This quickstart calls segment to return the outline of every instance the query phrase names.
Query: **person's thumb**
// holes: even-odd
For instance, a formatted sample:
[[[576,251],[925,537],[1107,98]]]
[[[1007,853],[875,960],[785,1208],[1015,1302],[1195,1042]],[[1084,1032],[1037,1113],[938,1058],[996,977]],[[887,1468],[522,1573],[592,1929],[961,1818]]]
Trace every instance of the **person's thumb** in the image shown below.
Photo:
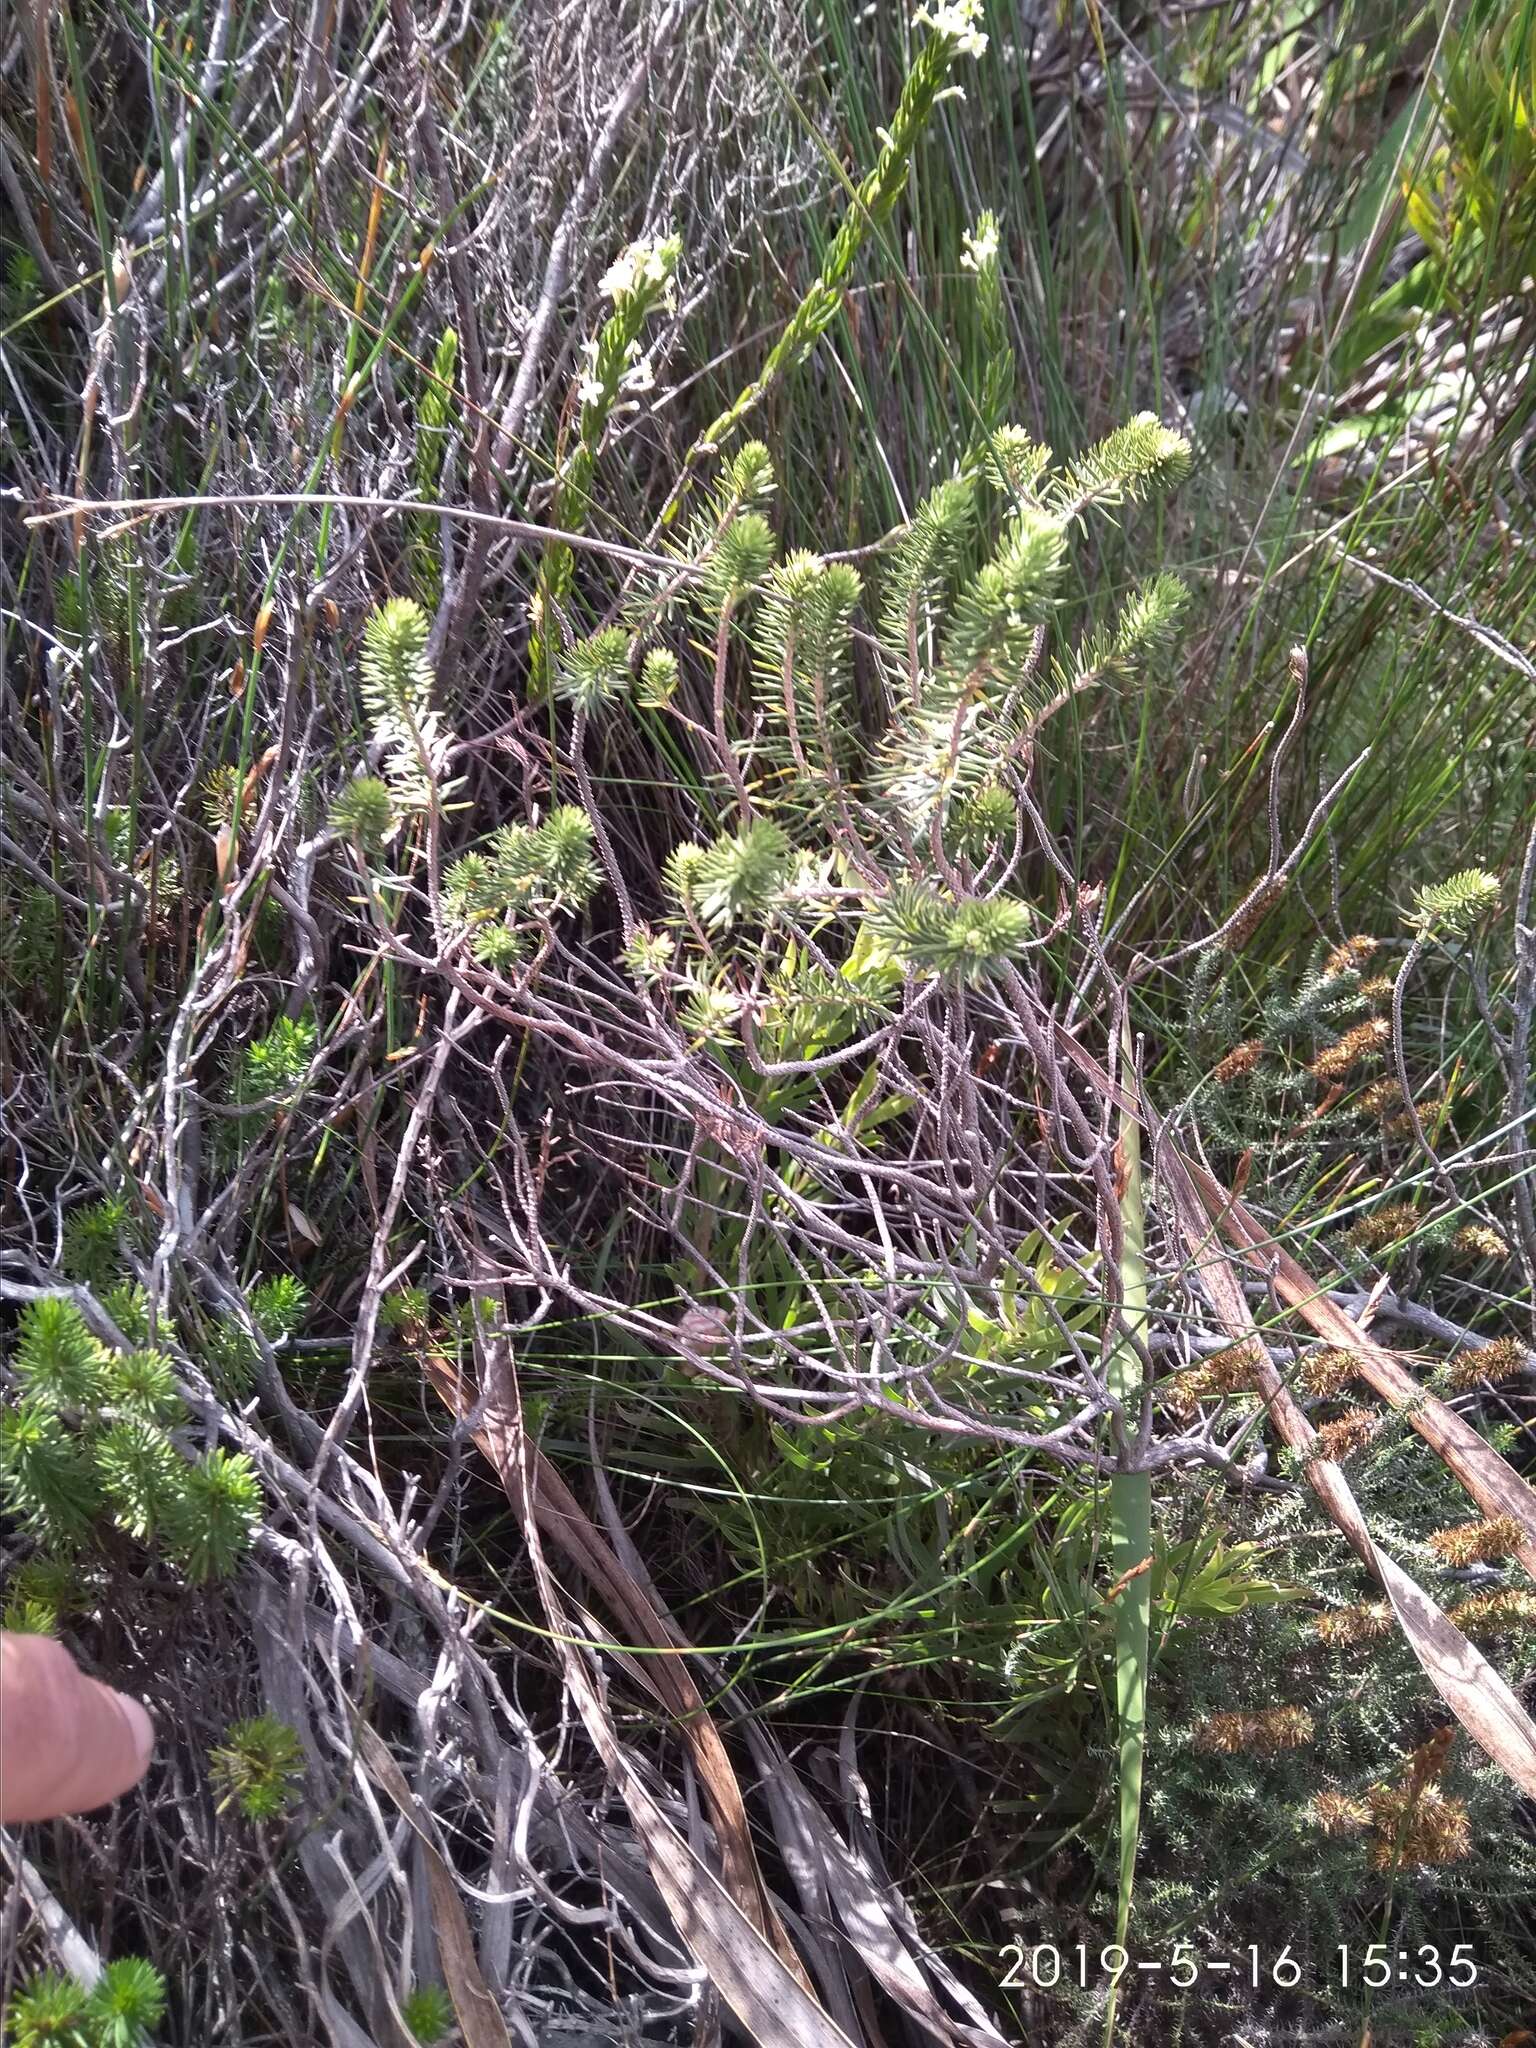
[[[49,1637],[0,1633],[0,1822],[13,1823],[89,1811],[119,1796],[143,1776],[153,1750],[153,1726],[143,1705],[84,1675],[64,1647]]]

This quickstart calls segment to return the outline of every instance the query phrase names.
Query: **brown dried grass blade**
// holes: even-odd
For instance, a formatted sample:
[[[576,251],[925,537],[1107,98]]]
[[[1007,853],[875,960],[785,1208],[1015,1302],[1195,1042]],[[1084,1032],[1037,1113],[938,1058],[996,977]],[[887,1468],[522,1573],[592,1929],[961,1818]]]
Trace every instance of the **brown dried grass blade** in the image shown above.
[[[1213,1177],[1191,1162],[1188,1169],[1208,1212],[1230,1238],[1271,1280],[1278,1296],[1330,1345],[1348,1350],[1357,1356],[1361,1376],[1435,1451],[1489,1518],[1510,1516],[1526,1534],[1517,1554],[1526,1570],[1536,1578],[1536,1495],[1524,1479],[1457,1413],[1419,1383],[1392,1354],[1379,1345],[1321,1289],[1294,1257],[1277,1245],[1242,1203],[1228,1195]]]
[[[1231,1338],[1248,1347],[1256,1382],[1282,1439],[1301,1457],[1309,1484],[1352,1548],[1386,1591],[1403,1634],[1434,1686],[1470,1735],[1528,1796],[1536,1796],[1536,1728],[1504,1680],[1437,1605],[1398,1565],[1375,1546],[1357,1502],[1338,1466],[1317,1455],[1317,1435],[1275,1367],[1261,1339],[1237,1274],[1216,1238],[1206,1208],[1206,1188],[1197,1189],[1196,1170],[1169,1146],[1160,1158],[1160,1168],[1189,1257]]]
[[[769,1899],[758,1868],[740,1786],[723,1743],[683,1657],[688,1645],[677,1627],[627,1569],[548,1459],[524,1433],[517,1379],[509,1344],[494,1336],[479,1347],[485,1407],[472,1437],[497,1472],[516,1511],[530,1513],[538,1528],[587,1579],[633,1647],[671,1653],[626,1660],[626,1666],[675,1722],[690,1746],[720,1842],[723,1885],[738,1910],[810,1997],[810,1985],[799,1957]],[[451,1411],[462,1417],[475,1407],[471,1392],[448,1359],[428,1353],[427,1374]],[[526,1490],[521,1479],[520,1450],[529,1471]]]
[[[434,1840],[430,1828],[396,1760],[375,1730],[365,1722],[356,1722],[356,1733],[363,1762],[416,1834],[423,1847],[433,1919],[444,1974],[466,2048],[512,2048],[511,2039],[500,2010],[480,1969],[471,1932],[454,1880]]]
[[[506,1340],[493,1338],[479,1346],[485,1398],[474,1440],[493,1464],[521,1521],[556,1651],[587,1731],[620,1791],[673,1924],[743,2027],[763,2048],[855,2048],[818,2002],[761,1885],[749,1838],[740,1790],[719,1738],[681,1658],[663,1656],[641,1660],[654,1696],[673,1711],[691,1744],[721,1840],[725,1884],[706,1867],[662,1811],[624,1749],[579,1644],[580,1630],[548,1568],[542,1543],[547,1534],[603,1595],[639,1646],[680,1651],[682,1638],[623,1565],[523,1429],[515,1370]],[[469,1392],[448,1360],[428,1356],[427,1373],[450,1408],[460,1416],[470,1412]],[[740,1857],[744,1854],[751,1877],[743,1902]],[[735,1857],[728,1855],[728,1828],[740,1827]]]
[[[790,1969],[663,1814],[626,1754],[568,1626],[560,1627],[561,1603],[544,1570],[537,1528],[530,1528],[529,1539],[570,1690],[590,1736],[619,1788],[646,1853],[647,1862],[676,1928],[744,2029],[763,2048],[854,2048],[854,2043],[832,2020],[797,1973]]]
[[[1416,1381],[1393,1355],[1374,1342],[1347,1313],[1334,1304],[1294,1257],[1277,1244],[1244,1204],[1209,1173],[1162,1137],[1160,1118],[1127,1086],[1117,1085],[1100,1062],[1057,1024],[1052,1026],[1053,1043],[1107,1098],[1139,1115],[1160,1147],[1159,1161],[1179,1160],[1205,1212],[1274,1286],[1278,1296],[1331,1345],[1359,1355],[1361,1375],[1434,1450],[1490,1519],[1508,1515],[1526,1534],[1517,1554],[1528,1573],[1536,1578],[1536,1495],[1524,1479],[1455,1412]]]
[[[774,1763],[778,1794],[794,1803],[805,1839],[820,1859],[826,1880],[827,1896],[848,1942],[886,1994],[928,2034],[948,2048],[1006,2048],[1005,2040],[978,2006],[972,2009],[970,2024],[951,2019],[929,1984],[884,1891],[855,1852],[847,1846],[781,1754]]]

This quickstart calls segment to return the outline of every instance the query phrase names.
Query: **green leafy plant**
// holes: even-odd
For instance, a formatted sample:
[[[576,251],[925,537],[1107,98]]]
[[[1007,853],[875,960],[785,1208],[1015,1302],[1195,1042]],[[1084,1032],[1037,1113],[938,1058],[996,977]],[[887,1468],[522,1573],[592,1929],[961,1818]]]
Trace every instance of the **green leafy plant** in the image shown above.
[[[365,622],[360,666],[361,692],[375,743],[382,752],[391,801],[399,818],[425,809],[448,792],[441,778],[450,739],[433,701],[435,679],[427,651],[430,624],[422,608],[410,597],[395,597],[375,606]],[[359,797],[355,783],[351,796],[342,798],[344,817],[352,815],[354,831],[360,816],[372,829],[380,823],[380,808],[371,789]]]
[[[73,1979],[55,1971],[40,1973],[17,1992],[6,2020],[8,2040],[20,2048],[87,2048],[92,2038],[89,1993]]]
[[[1457,872],[1443,881],[1422,887],[1416,894],[1413,922],[1420,933],[1453,935],[1467,930],[1497,902],[1499,893],[1498,878],[1478,868],[1467,868]]]
[[[642,335],[656,310],[673,302],[674,278],[682,250],[680,237],[647,237],[630,244],[604,274],[601,289],[613,308],[597,333],[582,346],[583,364],[574,393],[577,410],[576,444],[558,471],[551,524],[565,531],[586,527],[597,457],[607,426],[622,398],[632,401],[653,388],[655,369],[642,347]],[[574,557],[568,544],[557,540],[546,550],[533,607],[534,632],[531,649],[532,687],[536,695],[548,687],[555,664],[552,654],[566,634],[561,615],[573,585]]]
[[[496,830],[482,851],[462,855],[444,877],[443,901],[456,929],[469,937],[476,958],[496,970],[511,966],[532,943],[541,921],[555,914],[579,910],[589,901],[601,879],[592,853],[593,829],[587,814],[575,805],[560,805],[538,827],[512,823]]]
[[[6,2039],[16,2048],[142,2048],[165,2012],[166,1986],[159,1972],[145,1959],[129,1955],[105,1965],[94,1988],[88,1990],[74,1979],[54,1971],[38,1974],[15,1992],[6,2019]]]
[[[234,1102],[244,1105],[289,1106],[314,1059],[318,1034],[314,1018],[280,1018],[266,1034],[239,1048],[232,1065],[231,1091]]]
[[[445,1987],[439,1984],[423,1984],[414,1987],[402,2003],[402,2012],[408,2032],[425,2048],[445,2038],[456,2024],[453,2003]]]
[[[0,1498],[46,1550],[66,1556],[90,1544],[103,1518],[143,1545],[156,1544],[193,1583],[230,1575],[244,1555],[261,1509],[260,1485],[246,1455],[217,1449],[190,1460],[176,1446],[170,1431],[188,1419],[169,1358],[156,1350],[115,1351],[97,1341],[72,1303],[49,1297],[25,1306],[9,1361],[23,1392],[0,1415]]]
[[[388,784],[377,777],[357,776],[333,800],[329,820],[332,830],[355,841],[366,855],[379,854],[397,828],[395,801]]]
[[[1529,273],[1528,253],[1536,234],[1536,51],[1529,18],[1517,9],[1474,12],[1450,43],[1442,74],[1432,82],[1435,106],[1443,138],[1405,181],[1407,213],[1448,290],[1465,303],[1486,289],[1498,293],[1524,290]]]
[[[115,1277],[120,1266],[123,1243],[139,1238],[137,1221],[125,1197],[110,1196],[73,1210],[64,1227],[63,1266],[70,1277],[94,1287],[102,1286]]]
[[[572,645],[561,658],[555,678],[555,694],[590,713],[624,693],[628,682],[631,641],[623,627],[609,627]]]
[[[440,334],[428,369],[424,372],[417,400],[414,475],[416,489],[423,501],[436,501],[441,488],[445,463],[457,431],[454,381],[458,362],[459,347],[457,330],[448,325]],[[441,568],[434,542],[437,523],[435,515],[423,514],[416,523],[413,548],[423,588],[435,599],[441,595]]]
[[[3,1627],[17,1632],[57,1635],[62,1620],[78,1607],[85,1585],[76,1560],[36,1551],[15,1568],[7,1580]]]
[[[841,310],[841,287],[862,244],[885,225],[907,185],[913,152],[928,125],[949,73],[960,57],[980,58],[988,47],[979,0],[949,0],[934,9],[918,8],[913,20],[930,31],[914,55],[888,126],[882,133],[879,158],[857,187],[813,284],[807,289],[756,377],[706,429],[699,447],[713,454],[722,448],[781,376],[807,357]]]
[[[89,2010],[96,2048],[137,2048],[163,2016],[166,1999],[165,1984],[160,1974],[146,1959],[129,1956],[106,1965],[90,1999]]]
[[[199,1348],[204,1361],[217,1384],[234,1394],[242,1394],[249,1386],[257,1358],[257,1348],[242,1316],[227,1310],[215,1317],[202,1334]],[[270,1343],[278,1343],[294,1335],[303,1324],[309,1305],[309,1289],[296,1275],[281,1274],[258,1281],[250,1288],[246,1303],[257,1330]]]
[[[260,1328],[269,1339],[275,1340],[293,1335],[301,1326],[308,1311],[310,1300],[308,1287],[298,1276],[284,1273],[261,1280],[252,1287],[249,1298],[252,1312]]]
[[[840,952],[850,1025],[861,987],[872,991],[888,964],[964,987],[1005,972],[1028,950],[1038,926],[1033,907],[992,878],[980,889],[934,842],[986,851],[1011,836],[1016,816],[1005,778],[1041,723],[1073,695],[1120,680],[1153,654],[1175,627],[1186,593],[1173,576],[1159,576],[1042,675],[1044,629],[1056,610],[1072,534],[1085,512],[1166,490],[1187,468],[1187,445],[1149,416],[1141,416],[1074,461],[1058,467],[1043,448],[1014,466],[1012,495],[982,566],[963,580],[955,575],[982,519],[975,483],[960,477],[937,486],[890,549],[876,643],[895,707],[881,735],[862,746],[847,691],[862,583],[852,567],[799,552],[780,563],[765,514],[739,508],[749,494],[765,500],[770,479],[760,454],[723,483],[715,510],[696,519],[688,544],[699,607],[713,629],[715,759],[744,817],[710,843],[674,846],[661,879],[679,912],[665,969],[654,932],[632,956],[649,985],[675,989],[690,1036],[706,1042],[730,1030],[740,1009],[721,967],[760,946],[769,965],[800,921],[814,920],[821,945]],[[757,724],[749,741],[729,731],[730,663],[738,619],[747,620]],[[582,659],[608,701],[620,696],[628,665],[616,633]],[[772,1032],[772,1004],[756,1020]],[[665,713],[672,689],[652,698]],[[765,793],[750,797],[749,771]]]
[[[224,1742],[209,1753],[213,1780],[220,1793],[220,1812],[233,1805],[249,1821],[270,1821],[281,1816],[291,1807],[304,1766],[301,1744],[293,1727],[266,1714],[237,1722],[226,1731]]]

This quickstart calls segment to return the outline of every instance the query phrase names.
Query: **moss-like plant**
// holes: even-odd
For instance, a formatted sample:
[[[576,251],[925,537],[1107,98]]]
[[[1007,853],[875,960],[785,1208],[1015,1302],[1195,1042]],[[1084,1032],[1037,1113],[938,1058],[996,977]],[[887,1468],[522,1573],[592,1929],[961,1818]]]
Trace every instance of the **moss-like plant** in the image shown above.
[[[189,1419],[169,1358],[157,1350],[115,1351],[96,1340],[73,1303],[48,1297],[23,1309],[9,1362],[22,1393],[0,1416],[0,1499],[46,1551],[64,1558],[90,1545],[103,1524],[110,1523],[141,1544],[155,1546],[194,1583],[229,1576],[244,1555],[260,1512],[260,1485],[247,1457],[217,1448],[191,1459],[176,1445],[171,1431]]]
[[[73,1978],[54,1971],[41,1972],[15,1992],[5,2021],[7,2041],[15,2048],[143,2048],[165,2012],[165,1982],[155,1967],[142,1957],[128,1956],[105,1965],[95,1986],[88,1990]]]
[[[213,1781],[220,1794],[220,1812],[233,1805],[247,1820],[268,1821],[279,1817],[290,1807],[303,1771],[303,1753],[297,1733],[291,1726],[271,1715],[261,1715],[234,1723],[226,1732],[224,1742],[209,1753]]]
[[[452,2000],[445,1987],[439,1984],[424,1984],[414,1987],[402,2003],[402,2015],[413,2038],[427,2048],[443,2039],[455,2025],[455,2016]]]

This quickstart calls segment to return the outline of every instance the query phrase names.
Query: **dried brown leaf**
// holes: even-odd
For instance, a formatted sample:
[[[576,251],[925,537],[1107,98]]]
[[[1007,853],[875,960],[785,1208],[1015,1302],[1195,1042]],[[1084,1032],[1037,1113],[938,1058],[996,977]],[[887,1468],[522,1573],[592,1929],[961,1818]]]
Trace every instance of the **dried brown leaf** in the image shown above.
[[[437,1846],[429,1825],[397,1762],[375,1730],[365,1722],[355,1724],[360,1753],[367,1768],[415,1832],[423,1848],[433,1920],[444,1974],[466,2048],[513,2048],[506,2023],[480,1969],[470,1928],[454,1879]]]
[[[1255,1368],[1260,1392],[1284,1441],[1305,1460],[1307,1481],[1358,1556],[1385,1590],[1406,1639],[1433,1684],[1471,1736],[1528,1796],[1536,1796],[1536,1728],[1504,1680],[1428,1595],[1374,1543],[1355,1498],[1338,1467],[1318,1455],[1318,1437],[1262,1345],[1255,1342]],[[1195,1188],[1196,1169],[1168,1146],[1160,1157],[1164,1185],[1169,1189],[1186,1250],[1230,1335],[1237,1341],[1258,1338],[1251,1310],[1231,1262],[1215,1238],[1206,1207],[1207,1187]],[[1347,1317],[1342,1331],[1324,1331],[1332,1340],[1362,1351],[1368,1341]]]
[[[684,1659],[687,1645],[679,1630],[625,1566],[547,1458],[524,1434],[516,1375],[508,1344],[494,1337],[479,1348],[486,1397],[481,1424],[471,1433],[496,1470],[511,1501],[520,1514],[529,1508],[538,1527],[586,1577],[632,1645],[650,1653],[627,1667],[674,1719],[691,1750],[721,1843],[722,1882],[738,1909],[810,1997],[810,1987],[801,1962],[769,1901],[756,1861],[740,1785],[720,1737]],[[428,1354],[423,1363],[439,1394],[456,1414],[466,1415],[473,1405],[471,1392],[448,1359]],[[528,1486],[523,1486],[521,1458],[526,1460]]]

